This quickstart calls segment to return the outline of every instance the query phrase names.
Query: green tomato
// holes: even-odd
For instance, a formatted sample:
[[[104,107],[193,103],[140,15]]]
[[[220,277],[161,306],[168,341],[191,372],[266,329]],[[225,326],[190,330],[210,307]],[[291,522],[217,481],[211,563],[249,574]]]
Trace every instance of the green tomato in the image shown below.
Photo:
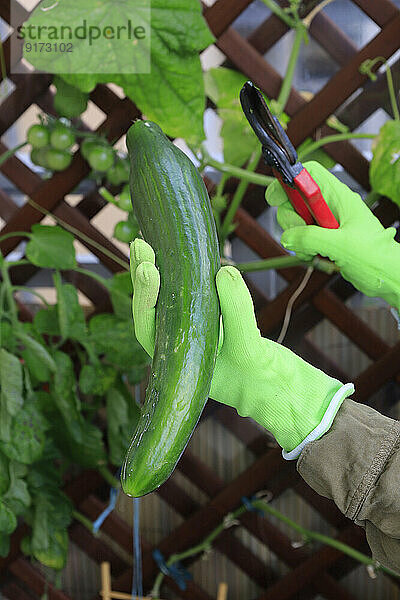
[[[120,221],[115,225],[114,232],[114,237],[120,241],[123,242],[129,243],[136,237],[138,232],[138,228],[132,223],[128,221]]]
[[[43,148],[32,148],[30,156],[32,163],[45,168],[48,168],[47,155],[48,146]]]
[[[66,150],[70,148],[75,142],[75,136],[73,132],[66,126],[61,124],[57,124],[51,132],[50,137],[50,142],[52,147],[58,150]]]
[[[118,157],[115,163],[107,172],[107,178],[108,182],[112,185],[116,185],[116,186],[129,180],[129,167],[125,161],[119,158]]]
[[[46,150],[46,157],[48,165],[48,168],[54,171],[61,171],[66,169],[70,164],[72,160],[72,155],[68,151],[64,150],[58,150],[51,147]]]
[[[98,146],[98,141],[90,138],[86,138],[82,143],[80,148],[82,156],[87,160],[92,149]]]
[[[91,168],[95,171],[104,172],[111,168],[113,164],[114,160],[114,151],[112,147],[102,145],[98,144],[91,149],[87,159]]]
[[[33,148],[42,148],[48,145],[50,140],[50,136],[49,129],[45,125],[39,124],[33,124],[29,129],[27,133],[27,141],[31,144]]]
[[[131,199],[129,184],[125,184],[120,194],[119,195],[117,202],[118,207],[122,210],[126,211],[127,212],[132,212],[133,209]]]

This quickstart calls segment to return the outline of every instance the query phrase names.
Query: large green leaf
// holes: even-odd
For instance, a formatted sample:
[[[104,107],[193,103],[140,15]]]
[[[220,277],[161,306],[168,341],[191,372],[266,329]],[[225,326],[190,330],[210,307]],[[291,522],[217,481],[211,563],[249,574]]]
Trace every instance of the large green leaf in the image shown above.
[[[73,244],[74,239],[73,235],[58,226],[49,226],[37,224],[32,226],[32,232],[30,235],[30,240],[26,247],[26,256],[34,265],[43,268],[70,269],[76,268],[75,250]]]
[[[17,525],[17,521],[16,516],[12,510],[0,499],[0,532],[3,534],[11,534],[15,530]]]
[[[34,317],[33,323],[36,331],[40,334],[45,334],[49,335],[60,336],[61,334],[58,321],[58,315],[56,306],[52,306],[47,309],[42,309],[37,312]]]
[[[123,369],[128,368],[134,365],[143,365],[149,363],[149,358],[137,341],[134,332],[133,323],[132,319],[120,319],[111,314],[102,314],[94,316],[90,321],[89,326],[90,338],[96,349],[99,354],[104,353],[109,362],[118,366]]]
[[[147,74],[139,74],[123,73],[124,67],[131,58],[131,42],[119,40],[117,57],[109,54],[105,57],[99,56],[101,61],[106,64],[111,74],[67,74],[70,69],[66,69],[63,75],[65,81],[85,92],[91,92],[97,83],[113,82],[122,87],[126,95],[134,101],[147,118],[158,122],[165,132],[173,137],[180,136],[195,144],[204,138],[203,127],[203,116],[205,105],[204,87],[199,56],[199,52],[212,43],[213,38],[202,15],[201,3],[195,0],[151,0],[151,71]],[[77,11],[75,20],[83,20],[90,13],[92,26],[106,13],[108,21],[117,17],[125,23],[127,14],[137,14],[138,0],[87,0],[84,4],[79,0],[71,0]],[[52,23],[65,24],[65,5],[59,1],[51,11]],[[93,43],[89,59],[84,51],[81,57],[82,61],[86,60],[85,69],[96,60],[97,47]],[[26,54],[26,58],[39,68],[39,61],[47,60],[37,53],[37,60]],[[40,18],[48,25],[49,13],[40,14]],[[39,11],[35,11],[27,23],[33,23]],[[61,58],[53,56],[53,61]]]
[[[121,465],[129,445],[130,440],[135,429],[140,415],[140,410],[133,398],[128,399],[125,394],[115,388],[111,388],[107,394],[107,429],[110,460],[115,465]]]
[[[59,351],[55,355],[55,360],[57,368],[54,379],[51,385],[51,392],[53,400],[70,432],[77,441],[82,442],[80,422],[81,417],[80,410],[80,402],[76,392],[76,381],[72,361],[68,355]]]
[[[49,426],[46,420],[36,407],[33,400],[27,400],[21,410],[12,418],[10,439],[7,441],[1,439],[0,444],[1,450],[10,458],[25,464],[30,464],[39,458],[43,451],[45,440],[45,433]]]
[[[68,537],[66,529],[72,520],[72,505],[70,501],[61,491],[53,489],[42,489],[35,495],[35,507],[32,526],[32,535],[29,546],[29,551],[38,560],[47,566],[56,569],[62,569],[65,565],[68,547]]]
[[[110,292],[112,305],[116,316],[123,319],[132,319],[132,296],[133,290],[130,272],[116,273],[109,282],[108,287]]]
[[[109,365],[99,364],[101,365],[96,366],[88,364],[89,365],[84,365],[80,373],[79,380],[79,387],[84,394],[104,395],[113,384],[116,376],[116,372],[115,368]]]
[[[244,75],[234,70],[219,67],[208,70],[204,75],[206,93],[217,107],[219,116],[222,120],[221,136],[224,143],[224,158],[226,162],[239,166],[242,166],[250,157],[253,151],[259,146],[259,142],[242,111],[239,96],[240,90],[247,79]]]
[[[370,180],[372,188],[379,193],[388,197],[400,207],[400,121],[387,121],[382,127],[377,137],[373,150],[373,157],[370,164]]]
[[[54,279],[57,295],[57,304],[56,308],[58,317],[59,327],[63,339],[72,338],[72,339],[83,340],[86,336],[86,326],[84,314],[79,302],[77,290],[75,286],[71,284],[62,284],[60,275],[56,272]]]
[[[23,381],[21,364],[18,358],[4,349],[4,348],[0,348],[0,372],[1,398],[5,405],[10,415],[15,415],[21,408],[23,404]]]

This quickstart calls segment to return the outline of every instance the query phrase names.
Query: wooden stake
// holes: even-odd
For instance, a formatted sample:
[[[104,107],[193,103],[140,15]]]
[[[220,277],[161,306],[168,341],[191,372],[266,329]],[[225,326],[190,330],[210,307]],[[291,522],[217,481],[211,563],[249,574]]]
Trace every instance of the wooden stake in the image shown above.
[[[223,582],[219,584],[218,591],[217,600],[227,600],[228,584]]]
[[[112,591],[111,586],[111,581],[110,562],[102,562],[101,565],[101,573],[102,589],[100,593],[103,600],[132,600],[132,594],[129,594],[121,592]],[[133,600],[153,600],[149,597],[137,597]],[[222,600],[226,600],[226,597],[222,597]]]

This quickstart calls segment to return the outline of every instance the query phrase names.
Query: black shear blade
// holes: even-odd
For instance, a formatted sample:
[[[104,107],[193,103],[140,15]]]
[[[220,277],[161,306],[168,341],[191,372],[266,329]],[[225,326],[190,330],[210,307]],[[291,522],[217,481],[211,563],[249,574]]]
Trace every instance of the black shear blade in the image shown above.
[[[288,146],[288,141],[283,129],[281,132],[281,126],[277,124],[266,103],[260,91],[251,81],[247,81],[242,88],[240,92],[240,99],[243,111],[246,117],[263,146],[269,146],[271,137],[280,149],[284,151],[290,163],[295,164],[297,156],[292,152],[292,148]]]

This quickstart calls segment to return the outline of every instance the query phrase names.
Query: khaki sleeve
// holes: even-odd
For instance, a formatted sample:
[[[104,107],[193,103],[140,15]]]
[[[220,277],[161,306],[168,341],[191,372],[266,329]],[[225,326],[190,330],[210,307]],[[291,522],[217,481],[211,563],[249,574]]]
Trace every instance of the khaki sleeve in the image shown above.
[[[386,417],[369,407],[346,399],[337,414],[330,430],[319,439],[308,444],[301,453],[297,463],[297,470],[306,482],[321,495],[333,500],[341,511],[357,524],[365,528],[368,542],[371,548],[373,557],[382,564],[400,573],[400,422]]]

